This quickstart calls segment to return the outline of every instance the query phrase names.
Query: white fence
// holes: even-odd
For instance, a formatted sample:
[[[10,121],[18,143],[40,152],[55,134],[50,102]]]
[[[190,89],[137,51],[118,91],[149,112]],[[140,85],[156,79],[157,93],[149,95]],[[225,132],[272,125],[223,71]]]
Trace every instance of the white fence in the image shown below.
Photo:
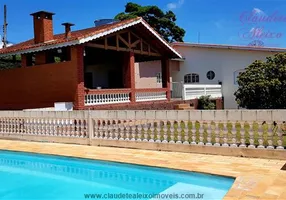
[[[94,119],[93,134],[90,136],[94,139],[116,140],[133,141],[154,143],[166,143],[184,145],[189,145],[212,146],[221,147],[263,149],[265,148],[270,149],[284,150],[285,141],[283,141],[284,128],[286,128],[286,124],[275,124],[242,123],[220,122],[219,123],[209,122],[185,121],[155,121],[151,120],[122,122],[115,120],[102,120]]]
[[[95,110],[91,112],[99,118],[104,119],[118,119],[123,120],[127,119],[136,120],[148,119],[153,120],[170,120],[199,121],[243,121],[252,122],[254,121],[261,122],[265,121],[270,122],[276,121],[277,122],[281,122],[286,121],[286,110],[185,110],[187,111],[179,110]]]
[[[161,100],[165,100],[167,99],[166,92],[136,92],[136,102],[151,101]]]
[[[86,94],[85,97],[85,105],[100,105],[107,104],[122,103],[126,103],[130,102],[130,98],[129,96],[130,92],[127,92],[123,93],[117,93],[99,94]]]
[[[138,148],[145,149],[155,149],[190,152],[193,152],[195,147],[204,147],[209,149],[208,153],[213,153],[217,151],[221,148],[226,149],[241,149],[237,151],[240,151],[244,149],[260,151],[263,149],[269,151],[267,158],[272,158],[276,151],[285,153],[279,157],[286,156],[285,146],[286,146],[286,122],[259,122],[253,121],[249,122],[217,121],[200,121],[184,119],[180,120],[163,119],[141,119],[125,118],[121,119],[109,117],[107,120],[100,117],[99,112],[87,111],[74,111],[72,112],[0,112],[0,138],[21,139],[25,140],[55,142],[97,145]],[[227,155],[235,150],[222,150],[226,152],[219,154]],[[251,156],[261,157],[264,151]],[[198,149],[197,153],[206,153],[206,149],[202,152]]]
[[[130,102],[130,96],[131,90],[129,89],[105,89],[101,90],[89,90],[85,95],[85,106],[98,105],[114,104],[121,103],[126,103]],[[137,89],[135,95],[136,102],[152,101],[161,100],[167,100],[166,91],[166,89],[159,89],[155,88],[157,89]]]
[[[184,84],[182,94],[183,100],[187,100],[199,98],[199,97],[204,96],[210,95],[211,98],[221,98],[222,96],[221,85],[209,85],[191,84]]]

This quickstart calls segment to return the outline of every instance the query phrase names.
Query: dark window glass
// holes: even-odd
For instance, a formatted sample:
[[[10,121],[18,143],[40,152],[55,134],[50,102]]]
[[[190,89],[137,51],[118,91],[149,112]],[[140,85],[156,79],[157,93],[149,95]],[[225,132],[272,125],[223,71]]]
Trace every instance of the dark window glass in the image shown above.
[[[199,83],[199,75],[195,73],[189,73],[191,74],[186,74],[184,77],[184,83]]]
[[[214,71],[208,71],[207,73],[207,77],[209,80],[213,80],[215,78],[215,74]]]

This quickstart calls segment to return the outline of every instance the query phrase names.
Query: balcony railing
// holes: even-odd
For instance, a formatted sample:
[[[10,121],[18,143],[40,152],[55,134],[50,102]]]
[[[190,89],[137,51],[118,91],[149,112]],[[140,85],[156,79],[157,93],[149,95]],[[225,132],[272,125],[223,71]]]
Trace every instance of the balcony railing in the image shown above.
[[[183,100],[187,100],[199,98],[199,97],[204,96],[210,95],[211,98],[222,98],[221,85],[209,85],[191,84],[184,84],[183,87],[182,92],[182,96]]]
[[[130,96],[131,90],[129,89],[89,89],[91,90],[86,90],[85,99],[85,104],[86,106],[93,105],[115,104],[118,103],[126,103],[130,102]]]
[[[136,89],[136,93],[135,98],[136,98],[136,102],[151,101],[163,100],[167,100],[167,96],[166,95],[167,89],[163,88],[155,88],[153,89]]]

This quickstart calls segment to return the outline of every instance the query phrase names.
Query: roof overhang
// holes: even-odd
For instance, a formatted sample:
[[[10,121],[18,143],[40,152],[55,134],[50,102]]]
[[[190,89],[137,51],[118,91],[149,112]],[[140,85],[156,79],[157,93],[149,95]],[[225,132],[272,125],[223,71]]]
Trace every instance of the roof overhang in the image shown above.
[[[229,45],[211,44],[196,44],[190,43],[176,42],[171,44],[172,47],[190,47],[205,48],[222,49],[242,50],[251,51],[259,51],[276,52],[286,52],[286,48],[267,47],[263,47],[247,46]]]
[[[185,58],[174,58],[170,60],[175,61],[184,62],[185,60]]]
[[[154,36],[178,58],[182,59],[182,56],[166,41],[146,22],[141,18],[137,18],[139,19],[133,21],[114,28],[109,30],[103,31],[103,32],[92,35],[86,37],[71,41],[61,43],[57,44],[53,44],[49,45],[36,47],[24,50],[17,51],[9,53],[6,53],[0,54],[0,57],[14,55],[24,54],[37,52],[52,49],[70,46],[83,44],[88,42],[105,36],[116,32],[133,26],[139,24],[141,24],[153,34]]]

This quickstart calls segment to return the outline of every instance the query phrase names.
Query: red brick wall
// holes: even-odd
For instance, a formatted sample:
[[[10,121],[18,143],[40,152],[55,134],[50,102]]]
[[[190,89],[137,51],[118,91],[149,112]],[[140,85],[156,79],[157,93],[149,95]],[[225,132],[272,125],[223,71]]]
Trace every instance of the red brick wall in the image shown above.
[[[46,52],[42,51],[44,52],[38,52],[35,56],[35,64],[38,65],[42,65],[46,63]]]
[[[84,108],[84,101],[85,97],[84,84],[84,59],[83,61],[84,47],[82,46],[77,46],[77,48],[76,55],[74,55],[76,58],[76,81],[76,92],[74,98],[74,109],[79,110],[85,109]]]
[[[46,19],[44,13],[41,13],[41,15],[33,17],[34,23],[34,42],[37,43],[44,43],[42,42],[53,40],[53,24],[52,15],[51,17]],[[40,17],[39,19],[37,18]]]
[[[223,99],[222,98],[218,98],[217,100],[216,98],[216,109],[219,110],[223,109]]]
[[[163,101],[143,102],[138,102],[134,104],[126,103],[116,104],[104,105],[90,106],[86,106],[85,109],[98,110],[173,110],[175,109],[175,105],[180,104],[189,104],[195,108],[193,109],[198,109],[198,99],[194,99],[190,100]],[[223,103],[222,99],[216,99],[216,109],[223,109],[222,105]]]
[[[0,90],[1,94],[0,101],[0,109],[23,109],[30,108],[49,107],[54,105],[54,102],[59,102],[63,101],[68,102],[75,102],[76,92],[78,83],[77,58],[77,48],[73,47],[71,51],[72,53],[72,60],[68,62],[40,65],[0,71]]]
[[[181,100],[177,101],[169,101],[163,100],[163,101],[143,102],[138,102],[134,104],[127,103],[117,104],[104,105],[92,106],[86,106],[85,109],[98,110],[174,110],[176,104],[187,103],[193,103],[193,101],[192,100],[186,101]]]

